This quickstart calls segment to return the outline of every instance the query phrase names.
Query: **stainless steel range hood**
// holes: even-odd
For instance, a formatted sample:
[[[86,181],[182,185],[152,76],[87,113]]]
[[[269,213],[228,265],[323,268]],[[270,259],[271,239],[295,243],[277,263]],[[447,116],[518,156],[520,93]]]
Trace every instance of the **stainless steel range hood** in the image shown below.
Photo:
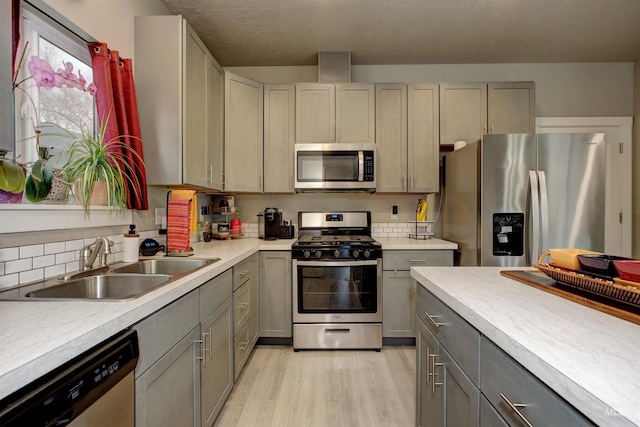
[[[340,51],[336,52],[318,52],[318,82],[323,83],[336,83],[351,82],[351,56],[350,51]]]

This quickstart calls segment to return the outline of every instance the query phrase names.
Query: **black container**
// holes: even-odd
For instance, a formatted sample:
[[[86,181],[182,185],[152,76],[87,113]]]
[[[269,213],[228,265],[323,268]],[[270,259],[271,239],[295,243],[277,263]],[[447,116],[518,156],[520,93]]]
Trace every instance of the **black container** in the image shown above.
[[[140,254],[144,256],[151,256],[155,255],[158,251],[164,250],[164,246],[159,244],[156,240],[152,239],[144,239],[140,245]]]
[[[611,255],[594,255],[584,254],[577,256],[580,265],[580,269],[587,274],[594,273],[602,278],[606,278],[610,280],[614,277],[619,277],[619,274],[616,269],[613,262],[615,260],[629,260],[629,258],[622,257]]]

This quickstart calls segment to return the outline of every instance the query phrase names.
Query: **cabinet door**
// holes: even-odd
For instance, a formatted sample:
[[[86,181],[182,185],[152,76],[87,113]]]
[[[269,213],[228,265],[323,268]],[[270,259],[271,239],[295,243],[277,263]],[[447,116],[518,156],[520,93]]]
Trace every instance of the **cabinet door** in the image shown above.
[[[0,100],[0,121],[3,125],[0,128],[0,152],[13,151],[15,138],[14,133],[14,129],[13,102],[11,102],[13,95],[11,82],[12,78],[9,66],[6,65],[12,63],[12,51],[11,47],[12,33],[11,27],[12,6],[13,2],[3,2],[0,6],[0,63],[4,65],[0,71]]]
[[[376,84],[376,121],[377,187],[377,192],[402,192],[407,191],[407,84]]]
[[[292,304],[291,295],[292,289],[291,266],[291,252],[267,251],[260,253],[259,265],[260,269],[259,282],[260,290],[259,294],[260,304],[260,337],[273,337],[292,338]]]
[[[224,191],[253,192],[262,192],[263,154],[263,91],[262,84],[225,71],[225,160],[224,174],[225,178]]]
[[[209,166],[207,170],[208,183],[207,187],[212,189],[223,190],[224,150],[224,87],[225,83],[222,68],[212,56],[209,56],[207,73],[208,103],[208,155],[207,157]]]
[[[255,254],[251,259],[250,267],[251,271],[251,279],[249,283],[250,291],[250,316],[249,323],[250,351],[254,348],[259,336],[259,323],[260,319],[259,300],[259,277],[258,254]]]
[[[457,141],[465,141],[469,143],[481,140],[481,135],[487,131],[487,83],[441,83],[440,88],[440,145],[452,145]]]
[[[198,346],[194,345],[200,338],[199,327],[196,327],[162,357],[148,370],[135,381],[136,426],[147,427],[200,426],[200,410],[199,401],[200,379],[199,364],[195,363],[196,351],[200,351]]]
[[[201,400],[202,426],[211,426],[222,408],[233,386],[233,349],[232,316],[232,300],[229,298],[201,323],[202,341],[203,350],[201,364]]]
[[[494,83],[488,83],[488,91],[487,95],[488,133],[535,133],[535,82],[496,82]]]
[[[375,143],[375,88],[374,84],[358,83],[336,84],[336,141],[340,143]]]
[[[268,193],[292,193],[294,173],[293,168],[294,160],[295,128],[295,85],[265,85],[264,90],[264,191]]]
[[[416,418],[417,426],[422,427],[437,427],[444,426],[444,406],[442,383],[438,378],[434,378],[434,359],[437,355],[439,351],[439,346],[438,342],[419,319],[416,323],[418,330],[417,336],[416,353],[417,362],[416,367],[417,398],[416,405]]]
[[[480,392],[458,365],[454,361],[448,353],[442,348],[434,363],[435,367],[435,375],[436,381],[443,383],[445,408],[445,425],[449,426],[464,427],[475,427],[479,425],[479,402]]]
[[[438,142],[439,122],[438,96],[439,90],[437,84],[409,84],[408,92],[408,192],[439,192],[439,146]]]
[[[407,337],[411,338],[415,337],[414,327],[415,317],[415,282],[410,276],[410,271],[383,271],[383,337]]]
[[[300,84],[296,85],[296,143],[326,143],[335,142],[335,86],[331,84],[317,84]]]
[[[210,166],[208,158],[208,131],[207,127],[208,119],[207,114],[208,110],[207,95],[207,71],[209,64],[208,51],[190,26],[185,25],[185,39],[184,43],[185,55],[185,62],[183,78],[184,89],[183,94],[183,157],[183,183],[203,187],[207,187],[209,183],[208,172]]]

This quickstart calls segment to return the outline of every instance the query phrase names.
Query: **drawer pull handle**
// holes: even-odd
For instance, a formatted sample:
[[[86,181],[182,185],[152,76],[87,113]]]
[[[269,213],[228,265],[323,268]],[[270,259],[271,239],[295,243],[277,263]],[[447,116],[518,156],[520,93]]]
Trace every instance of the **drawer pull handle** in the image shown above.
[[[239,308],[242,310],[246,309],[249,305],[249,303],[241,303],[240,305],[239,303]]]
[[[240,351],[245,351],[248,347],[249,342],[241,342],[238,347]]]
[[[533,426],[527,419],[521,411],[521,409],[525,408],[527,406],[524,404],[514,403],[509,400],[502,392],[500,395],[501,397],[524,423],[529,427],[533,427]]]
[[[326,330],[325,328],[325,333],[329,334],[330,333],[350,333],[350,329],[348,328],[335,328],[331,329],[327,328]]]
[[[205,363],[205,355],[204,357],[205,350],[204,337],[204,333],[203,335],[203,339],[199,340],[194,340],[194,343],[198,343],[201,344],[200,349],[200,356],[195,356],[196,361],[197,360],[201,360],[203,364],[204,367]]]
[[[445,323],[440,323],[435,320],[439,317],[437,316],[428,314],[426,311],[424,313],[426,318],[431,321],[432,324],[437,328],[438,328],[441,326],[445,325]]]
[[[243,270],[238,272],[241,277],[243,277],[250,272],[248,271],[250,270]]]

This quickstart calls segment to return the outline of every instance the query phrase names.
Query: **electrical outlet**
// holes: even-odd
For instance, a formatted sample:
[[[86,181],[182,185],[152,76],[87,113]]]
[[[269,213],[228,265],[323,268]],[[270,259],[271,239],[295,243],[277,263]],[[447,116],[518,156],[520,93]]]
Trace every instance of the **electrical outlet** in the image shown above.
[[[398,218],[397,213],[398,215],[398,207],[395,205],[392,206],[391,215],[391,220],[397,220]]]
[[[165,215],[166,217],[165,209],[163,208],[155,208],[155,224],[158,225],[162,225],[162,219]]]

